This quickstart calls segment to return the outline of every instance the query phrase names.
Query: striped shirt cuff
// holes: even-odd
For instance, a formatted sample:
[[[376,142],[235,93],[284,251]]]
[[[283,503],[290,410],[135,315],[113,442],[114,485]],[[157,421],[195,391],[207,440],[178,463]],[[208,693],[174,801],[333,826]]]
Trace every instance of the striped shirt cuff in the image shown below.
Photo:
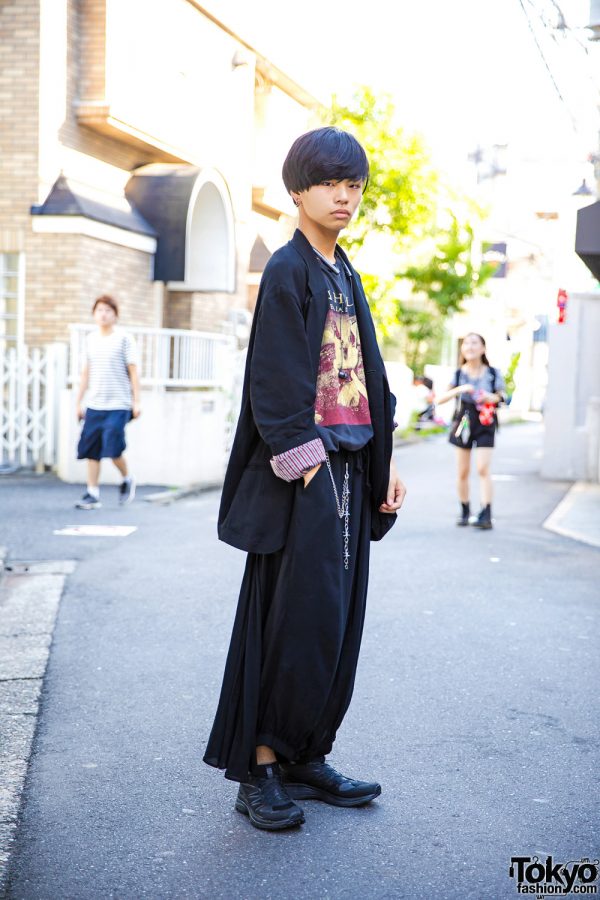
[[[312,468],[324,462],[326,458],[325,449],[321,438],[316,438],[299,446],[272,457],[270,461],[272,469],[277,477],[289,482],[297,479]]]

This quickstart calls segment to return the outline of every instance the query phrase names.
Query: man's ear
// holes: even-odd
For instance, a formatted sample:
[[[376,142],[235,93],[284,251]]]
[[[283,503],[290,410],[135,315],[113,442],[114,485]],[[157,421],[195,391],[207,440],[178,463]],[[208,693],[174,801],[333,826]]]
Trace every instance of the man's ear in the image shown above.
[[[293,202],[296,207],[300,207],[300,194],[296,192],[290,192],[292,199]]]

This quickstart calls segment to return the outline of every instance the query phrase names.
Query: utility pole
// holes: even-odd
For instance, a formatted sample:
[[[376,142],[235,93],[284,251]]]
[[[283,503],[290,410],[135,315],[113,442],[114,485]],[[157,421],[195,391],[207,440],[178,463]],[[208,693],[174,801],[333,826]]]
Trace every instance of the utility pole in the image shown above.
[[[600,46],[600,0],[590,0],[590,9],[588,29],[590,30],[591,34],[589,38],[591,42],[597,42]],[[600,199],[600,101],[598,107],[598,147],[595,153],[590,154],[590,160],[594,166],[594,173],[596,181],[596,194]],[[600,82],[597,86],[600,93]]]

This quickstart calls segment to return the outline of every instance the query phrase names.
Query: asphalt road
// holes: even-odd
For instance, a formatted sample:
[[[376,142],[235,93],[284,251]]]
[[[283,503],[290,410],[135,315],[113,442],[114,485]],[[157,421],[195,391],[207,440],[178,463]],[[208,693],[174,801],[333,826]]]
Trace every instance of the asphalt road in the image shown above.
[[[123,511],[110,505],[90,514],[70,508],[79,491],[48,478],[0,479],[0,539],[14,559],[76,559],[58,614],[7,893],[9,900],[126,900],[180,898],[311,900],[318,898],[426,898],[430,900],[500,900],[519,896],[509,872],[511,856],[553,856],[555,863],[597,857],[600,846],[598,803],[600,693],[598,689],[598,579],[600,551],[540,528],[568,486],[539,480],[540,426],[505,426],[496,458],[495,530],[456,529],[452,452],[443,438],[400,449],[395,456],[409,492],[398,524],[381,544],[373,545],[369,607],[353,703],[338,736],[331,761],[347,774],[382,781],[382,797],[365,809],[345,810],[305,801],[306,824],[296,832],[273,834],[256,831],[232,808],[236,787],[200,761],[214,712],[245,555],[216,541],[217,493],[212,493],[164,507],[138,502]],[[83,522],[138,525],[128,538],[70,538],[51,534],[54,529]]]

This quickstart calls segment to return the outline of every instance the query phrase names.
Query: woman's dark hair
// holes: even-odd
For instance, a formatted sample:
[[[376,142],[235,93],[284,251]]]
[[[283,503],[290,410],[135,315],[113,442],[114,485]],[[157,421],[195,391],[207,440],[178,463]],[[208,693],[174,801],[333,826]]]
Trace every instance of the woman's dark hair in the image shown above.
[[[471,332],[463,336],[461,340],[461,345],[465,338],[470,336],[474,336],[480,340],[483,346],[484,350],[482,357],[482,361],[486,366],[491,367],[488,359],[486,353],[486,343],[484,338],[479,333]],[[466,362],[461,350],[459,357],[459,368]]]
[[[324,127],[307,132],[295,140],[283,164],[282,175],[287,192],[301,192],[321,183],[325,180],[363,180],[365,190],[369,175],[369,163],[364,149],[354,136],[336,127]]]
[[[101,303],[105,304],[112,308],[118,318],[119,313],[117,301],[109,295],[102,295],[97,298],[94,303],[92,309],[92,313],[94,312],[97,306]]]

